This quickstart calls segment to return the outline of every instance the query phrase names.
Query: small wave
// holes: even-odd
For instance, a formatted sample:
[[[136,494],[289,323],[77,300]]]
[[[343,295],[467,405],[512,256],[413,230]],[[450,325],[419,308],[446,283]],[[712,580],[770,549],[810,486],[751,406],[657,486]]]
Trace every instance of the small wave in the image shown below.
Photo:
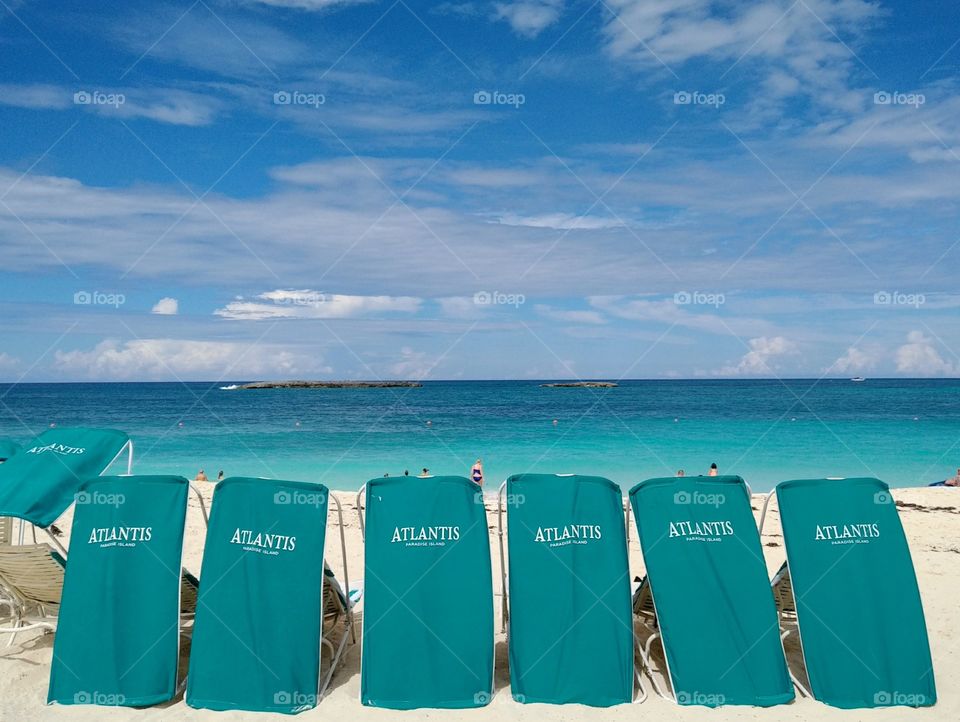
[[[231,385],[218,387],[222,390],[236,390],[240,388],[241,387],[237,384],[233,384]]]

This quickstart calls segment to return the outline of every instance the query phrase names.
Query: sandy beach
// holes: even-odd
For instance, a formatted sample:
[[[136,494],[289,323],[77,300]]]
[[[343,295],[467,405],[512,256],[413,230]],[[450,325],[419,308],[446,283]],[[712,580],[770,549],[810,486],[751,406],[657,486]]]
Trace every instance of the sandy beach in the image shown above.
[[[960,719],[960,682],[952,673],[960,662],[956,601],[960,585],[960,491],[940,488],[898,489],[894,494],[911,548],[923,599],[936,676],[939,701],[935,707],[912,710],[904,708],[843,711],[800,697],[794,703],[766,709],[725,707],[713,711],[702,707],[679,707],[653,695],[648,679],[644,681],[651,695],[644,704],[598,709],[577,705],[519,705],[510,698],[505,635],[499,632],[500,570],[494,497],[487,497],[487,512],[497,605],[496,696],[487,708],[461,711],[423,710],[401,713],[408,720],[446,719],[499,720],[635,720],[695,719],[705,715],[714,720],[761,720],[842,719],[847,720]],[[88,706],[49,706],[45,704],[52,651],[52,635],[26,634],[18,636],[13,646],[0,648],[0,720],[180,720],[225,719],[223,714],[188,708],[180,697],[168,704],[145,709],[111,708]],[[352,646],[334,678],[329,694],[316,708],[298,716],[303,719],[385,719],[401,716],[398,712],[364,707],[359,704],[359,647]],[[356,512],[355,493],[336,492],[343,507],[351,585],[363,577],[362,542]],[[199,572],[205,531],[197,500],[191,497],[183,562],[190,571]],[[768,568],[772,574],[784,560],[778,513],[774,505],[762,538]],[[340,575],[341,561],[335,530],[335,512],[331,511],[328,532],[328,559]],[[645,571],[634,529],[630,541],[631,574],[642,575]],[[793,671],[800,670],[798,647],[788,643],[787,650]],[[258,713],[230,713],[230,719],[262,720],[272,716]],[[201,490],[209,505],[215,484],[200,483]],[[763,496],[753,496],[754,513],[759,517]],[[70,511],[57,523],[61,529],[68,530]],[[357,620],[362,628],[363,607],[361,603]]]

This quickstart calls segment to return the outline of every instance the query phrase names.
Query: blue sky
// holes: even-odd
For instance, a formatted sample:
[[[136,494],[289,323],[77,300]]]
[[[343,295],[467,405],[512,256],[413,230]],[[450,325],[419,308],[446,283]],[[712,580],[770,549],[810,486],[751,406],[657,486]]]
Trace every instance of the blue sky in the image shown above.
[[[960,213],[960,6],[940,2],[633,0],[538,0],[436,3],[306,0],[202,0],[178,3],[31,3],[3,0],[0,9],[0,249],[0,380],[207,380],[267,378],[578,378],[950,376],[960,375]]]

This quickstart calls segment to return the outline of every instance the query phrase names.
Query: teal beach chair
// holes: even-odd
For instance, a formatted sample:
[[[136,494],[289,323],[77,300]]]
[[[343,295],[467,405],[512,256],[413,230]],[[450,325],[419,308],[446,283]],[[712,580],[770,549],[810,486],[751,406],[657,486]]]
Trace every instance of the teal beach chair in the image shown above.
[[[489,538],[483,497],[478,486],[464,477],[380,478],[368,482],[358,496],[358,507],[365,543],[364,604],[360,693],[363,705],[395,709],[434,708],[470,708],[488,705],[493,693],[494,656],[493,595]],[[359,502],[365,493],[366,519]]]
[[[650,634],[639,652],[657,692],[666,697],[651,671],[651,646],[658,638],[663,646],[667,675],[677,704],[715,707],[723,705],[771,706],[792,701],[794,695],[779,634],[778,619],[747,486],[739,476],[656,478],[639,483],[630,490],[630,497],[647,572],[635,595],[634,608],[638,620]]]
[[[186,702],[190,707],[220,710],[242,710],[293,713],[314,707],[323,695],[352,633],[353,614],[349,599],[338,615],[346,620],[334,630],[324,600],[341,596],[324,590],[334,588],[325,580],[324,561],[329,500],[333,498],[337,508],[347,587],[345,542],[339,503],[322,484],[234,477],[221,481],[215,490],[204,554],[187,683]],[[321,648],[328,649],[332,655],[327,672],[321,678]],[[331,638],[337,631],[342,635],[337,642]]]
[[[517,702],[576,703],[600,707],[632,702],[635,676],[634,642],[629,569],[621,490],[614,482],[601,477],[546,474],[524,474],[511,476],[500,488],[498,509],[502,509],[506,491],[508,566],[501,547],[501,567],[504,577],[503,620],[509,623],[508,641],[512,695]],[[498,512],[499,535],[503,534],[502,515]]]
[[[908,545],[896,506],[886,484],[874,478],[787,480],[775,488],[783,532],[786,562],[772,581],[785,633],[797,632],[811,692],[816,699],[832,706],[848,709],[896,706],[925,707],[936,704],[936,689],[922,602]],[[761,520],[761,530],[768,510],[766,503]]]
[[[183,477],[167,476],[98,477],[85,484],[79,493],[71,531],[72,545],[62,590],[51,668],[48,703],[146,706],[170,700],[176,694],[181,620],[181,561],[189,484]]]

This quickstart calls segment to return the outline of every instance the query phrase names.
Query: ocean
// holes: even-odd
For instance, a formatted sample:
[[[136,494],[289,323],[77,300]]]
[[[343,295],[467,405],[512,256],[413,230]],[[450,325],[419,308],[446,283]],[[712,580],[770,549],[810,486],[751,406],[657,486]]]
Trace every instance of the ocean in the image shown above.
[[[193,478],[201,467],[211,479],[218,473],[316,481],[335,489],[355,489],[374,476],[420,473],[467,475],[475,459],[483,458],[488,488],[493,489],[509,475],[522,472],[577,473],[606,476],[626,488],[645,478],[672,475],[682,468],[688,475],[705,473],[714,461],[722,473],[741,474],[756,491],[768,490],[783,479],[830,476],[875,476],[895,486],[916,486],[940,480],[960,467],[960,380],[871,379],[859,384],[844,380],[728,380],[624,381],[616,388],[543,388],[538,381],[426,381],[421,388],[222,390],[229,383],[77,383],[0,385],[0,434],[23,443],[52,425],[110,427],[127,431],[135,441],[135,473],[173,473]]]

